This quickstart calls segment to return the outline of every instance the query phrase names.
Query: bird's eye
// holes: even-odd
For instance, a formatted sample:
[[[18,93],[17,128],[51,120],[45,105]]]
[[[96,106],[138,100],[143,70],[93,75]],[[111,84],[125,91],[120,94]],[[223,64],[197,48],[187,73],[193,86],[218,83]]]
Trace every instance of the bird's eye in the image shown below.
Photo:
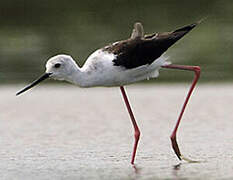
[[[56,63],[54,66],[56,68],[58,68],[62,65],[60,63]]]

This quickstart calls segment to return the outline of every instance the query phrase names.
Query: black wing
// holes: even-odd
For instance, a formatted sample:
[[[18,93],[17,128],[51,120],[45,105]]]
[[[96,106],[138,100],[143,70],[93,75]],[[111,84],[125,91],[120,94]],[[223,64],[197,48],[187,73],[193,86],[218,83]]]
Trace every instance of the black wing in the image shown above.
[[[147,35],[142,38],[131,38],[127,40],[121,41],[117,43],[108,46],[103,49],[105,50],[116,55],[116,59],[113,60],[115,66],[121,66],[126,68],[129,69],[135,68],[140,66],[153,63],[156,59],[160,57],[165,51],[197,25],[197,23],[196,23],[189,25],[168,33],[160,33],[149,35]]]

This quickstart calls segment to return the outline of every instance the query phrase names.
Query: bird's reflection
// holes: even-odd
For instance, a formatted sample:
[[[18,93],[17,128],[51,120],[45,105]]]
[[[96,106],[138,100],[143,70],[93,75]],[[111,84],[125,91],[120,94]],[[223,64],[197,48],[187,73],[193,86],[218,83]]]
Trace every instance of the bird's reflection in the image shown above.
[[[179,164],[173,165],[173,174],[175,177],[179,177],[179,174],[178,173],[181,168],[182,163],[177,163]]]
[[[178,163],[180,164],[177,164],[173,166],[173,170],[177,171],[180,170],[181,166],[182,163]]]
[[[139,174],[140,174],[140,172],[141,168],[137,167],[139,166],[133,165],[132,166],[136,175]]]
[[[137,166],[135,164],[133,165],[132,166],[134,173],[134,175],[132,180],[139,180],[141,171],[141,168]]]
[[[172,170],[173,170],[173,174],[175,177],[179,177],[178,171],[179,172],[181,170],[181,166],[185,166],[189,164],[197,163],[201,163],[201,161],[200,161],[188,160],[190,161],[186,161],[186,163],[181,163],[181,162],[175,165],[173,165]]]

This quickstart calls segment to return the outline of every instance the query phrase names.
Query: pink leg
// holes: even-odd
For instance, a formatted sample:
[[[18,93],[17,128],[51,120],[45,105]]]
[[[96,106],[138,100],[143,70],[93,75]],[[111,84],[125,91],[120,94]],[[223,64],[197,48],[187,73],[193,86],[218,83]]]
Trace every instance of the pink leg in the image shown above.
[[[195,76],[191,86],[184,103],[182,109],[180,113],[175,127],[170,138],[171,138],[172,146],[175,153],[180,160],[184,159],[180,152],[176,139],[176,134],[182,117],[185,110],[187,104],[194,88],[198,80],[200,75],[200,71],[201,71],[199,66],[193,66],[175,65],[164,65],[166,66],[162,66],[162,68],[176,69],[183,70],[193,71],[195,72]]]
[[[135,141],[132,155],[131,164],[134,164],[134,161],[136,153],[138,143],[140,136],[140,131],[138,127],[132,111],[130,105],[125,91],[123,86],[120,86],[120,89],[124,99],[127,109],[131,119],[132,123],[134,127],[134,133]]]

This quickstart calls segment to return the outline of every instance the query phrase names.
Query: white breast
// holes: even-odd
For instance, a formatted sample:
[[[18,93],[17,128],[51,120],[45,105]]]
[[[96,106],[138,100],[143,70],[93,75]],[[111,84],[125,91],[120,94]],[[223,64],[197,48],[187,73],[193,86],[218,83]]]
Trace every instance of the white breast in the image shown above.
[[[115,55],[106,51],[102,51],[101,49],[96,51],[88,57],[87,61],[81,69],[86,75],[87,79],[86,80],[86,86],[118,86],[128,84],[153,77],[154,78],[158,76],[159,74],[159,70],[161,66],[167,64],[166,59],[163,55],[155,61],[150,65],[145,65],[135,68],[131,69],[127,69],[123,67],[119,66],[114,66],[113,60],[117,57]]]
[[[88,86],[114,86],[116,83],[116,77],[118,77],[119,73],[122,72],[123,68],[117,67],[113,65],[113,61],[116,57],[115,55],[106,51],[103,51],[100,49],[91,54],[84,65],[81,69],[82,71],[86,73],[86,75],[88,78]]]

